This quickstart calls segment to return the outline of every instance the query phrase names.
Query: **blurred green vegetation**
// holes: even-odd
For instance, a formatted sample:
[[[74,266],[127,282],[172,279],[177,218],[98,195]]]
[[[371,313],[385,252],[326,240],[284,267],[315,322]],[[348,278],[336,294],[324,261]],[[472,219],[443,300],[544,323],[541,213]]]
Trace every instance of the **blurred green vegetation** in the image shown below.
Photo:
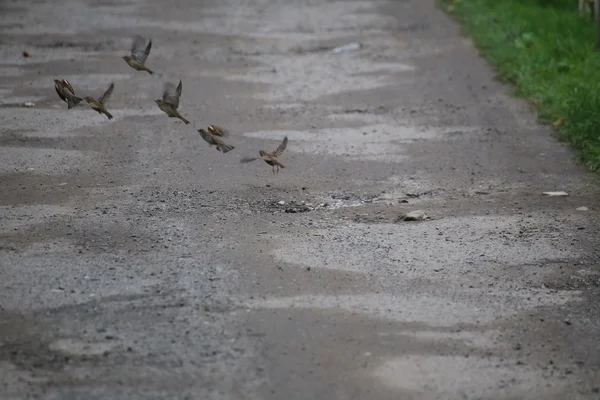
[[[578,13],[578,2],[574,0],[442,0],[444,8],[461,21],[480,49],[482,54],[495,66],[501,77],[514,84],[518,95],[528,98],[538,109],[541,122],[553,123],[556,128],[558,138],[568,142],[580,152],[581,160],[592,170],[600,170],[600,53],[595,48],[595,27],[591,18],[579,18]]]

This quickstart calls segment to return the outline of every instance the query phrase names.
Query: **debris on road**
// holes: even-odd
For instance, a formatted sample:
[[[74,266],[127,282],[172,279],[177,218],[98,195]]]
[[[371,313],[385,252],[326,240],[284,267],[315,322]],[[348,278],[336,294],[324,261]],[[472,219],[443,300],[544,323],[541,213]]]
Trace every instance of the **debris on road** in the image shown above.
[[[332,52],[338,54],[340,53],[358,50],[363,46],[360,43],[356,42],[349,44],[337,47],[332,50]]]
[[[546,191],[548,192],[543,192],[543,195],[549,196],[549,197],[568,196],[568,193],[563,191]]]
[[[404,215],[403,220],[406,221],[419,221],[429,219],[429,218],[423,210],[414,210]]]
[[[308,212],[313,210],[314,209],[306,205],[301,205],[297,207],[286,208],[284,212],[287,213],[297,213]]]

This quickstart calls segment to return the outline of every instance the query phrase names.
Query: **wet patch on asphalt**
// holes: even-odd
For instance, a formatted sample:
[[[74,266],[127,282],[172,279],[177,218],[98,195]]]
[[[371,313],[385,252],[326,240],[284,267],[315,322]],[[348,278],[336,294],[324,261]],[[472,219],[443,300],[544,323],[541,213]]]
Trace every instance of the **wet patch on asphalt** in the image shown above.
[[[115,181],[108,181],[104,178],[95,175],[81,174],[69,176],[61,175],[55,175],[35,174],[35,168],[30,167],[33,171],[18,172],[10,173],[0,173],[0,182],[3,188],[3,195],[0,199],[0,206],[15,206],[37,204],[63,204],[75,196],[81,196],[85,194],[85,189],[94,187],[98,185],[110,186]],[[51,153],[55,156],[56,152]]]
[[[219,307],[204,307],[199,303],[181,298],[179,294],[159,291],[148,294],[119,295],[72,305],[43,309],[28,315],[0,311],[3,339],[0,345],[0,362],[9,362],[19,370],[26,382],[51,386],[74,394],[80,388],[92,391],[109,384],[116,385],[108,390],[115,395],[129,391],[120,384],[134,381],[146,388],[180,393],[196,386],[213,386],[211,390],[229,390],[232,382],[207,381],[223,365],[234,363],[244,350],[228,332],[216,329],[215,320],[222,317],[223,313],[232,311],[231,306]],[[169,323],[181,326],[178,335],[163,339],[160,347],[153,343],[157,331]],[[195,363],[189,364],[181,361],[182,352],[188,347],[193,348]],[[208,337],[218,338],[231,344],[217,350],[206,341]],[[145,327],[138,330],[127,324],[129,320],[148,320]],[[191,326],[186,322],[192,317],[201,323]],[[168,364],[170,373],[160,372]],[[198,380],[198,376],[203,376],[206,380]],[[97,378],[88,379],[92,373]]]
[[[55,137],[43,137],[32,135],[25,135],[17,133],[9,133],[0,135],[0,147],[19,147],[45,149],[56,149],[68,151],[95,151],[97,147],[98,138],[93,136],[73,136],[69,137],[65,136]]]
[[[425,357],[408,355],[386,361],[373,371],[373,376],[382,381],[385,385],[409,391],[415,395],[426,396],[430,398],[439,398],[439,393],[447,393],[451,392],[456,396],[488,396],[496,391],[500,391],[505,395],[511,397],[527,396],[532,391],[532,382],[537,382],[549,377],[543,372],[524,365],[516,360],[507,360],[499,357],[495,358],[491,357],[482,358],[471,356],[467,358],[460,356],[431,356]],[[546,392],[546,396],[552,394],[560,385],[555,384],[545,385],[541,385],[535,389],[537,395]]]

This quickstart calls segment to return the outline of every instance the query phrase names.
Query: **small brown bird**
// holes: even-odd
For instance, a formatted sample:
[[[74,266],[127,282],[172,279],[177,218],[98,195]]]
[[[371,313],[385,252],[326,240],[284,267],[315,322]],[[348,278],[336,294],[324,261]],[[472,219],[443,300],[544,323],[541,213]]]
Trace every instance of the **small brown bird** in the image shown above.
[[[162,99],[155,100],[160,109],[166,113],[169,117],[181,119],[184,123],[189,124],[190,122],[186,119],[178,112],[179,102],[182,91],[182,82],[180,79],[178,86],[176,87],[171,83],[166,83],[164,89]]]
[[[235,148],[235,146],[229,145],[223,142],[220,138],[226,136],[228,132],[219,127],[212,125],[208,125],[207,130],[199,129],[198,131],[203,139],[212,146],[216,146],[217,150],[223,153],[227,153]]]
[[[145,45],[146,39],[140,35],[136,35],[133,39],[132,47],[130,51],[131,55],[121,57],[127,62],[129,66],[138,71],[145,71],[149,73],[149,74],[153,74],[154,72],[144,65],[149,55],[152,45],[152,41],[150,38],[146,47]]]
[[[91,105],[91,108],[101,114],[105,114],[110,121],[113,117],[108,111],[105,105],[112,93],[114,88],[114,83],[111,83],[109,87],[105,92],[99,99],[95,99],[90,96],[86,96],[85,99],[87,103]]]
[[[55,89],[57,93],[62,100],[68,104],[68,110],[78,105],[83,99],[75,96],[73,86],[65,79],[59,80],[55,79]]]
[[[265,151],[261,150],[259,152],[260,157],[246,158],[242,158],[239,162],[245,163],[257,160],[259,158],[265,161],[268,165],[272,166],[273,174],[278,173],[280,168],[285,168],[285,166],[278,161],[278,158],[283,152],[286,149],[288,141],[288,137],[286,136],[276,150],[270,153]]]

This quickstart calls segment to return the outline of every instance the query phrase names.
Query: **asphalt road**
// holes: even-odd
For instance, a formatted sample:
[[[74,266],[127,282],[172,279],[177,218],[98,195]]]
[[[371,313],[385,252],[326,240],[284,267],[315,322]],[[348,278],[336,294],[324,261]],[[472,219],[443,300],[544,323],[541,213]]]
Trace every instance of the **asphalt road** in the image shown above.
[[[600,185],[578,165],[568,147],[556,141],[523,101],[513,98],[459,30],[431,1],[411,0],[350,1],[183,0],[169,1],[62,0],[52,1],[0,1],[0,191],[0,399],[442,399],[600,399]],[[79,95],[99,96],[113,81],[116,88],[108,103],[112,121],[84,106],[68,110],[54,92],[53,79],[68,78]],[[122,60],[135,33],[153,38],[147,65],[158,73],[135,72]],[[155,104],[165,82],[182,79],[180,111],[192,124],[168,118]],[[275,176],[263,161],[240,165],[239,159],[275,148],[286,134],[290,144],[279,160],[287,167]],[[225,155],[208,146],[195,130],[210,124],[225,126],[235,149]],[[404,213],[423,209],[429,220],[403,222]],[[544,197],[544,191],[566,191],[567,197]],[[335,49],[356,42],[361,48]]]

